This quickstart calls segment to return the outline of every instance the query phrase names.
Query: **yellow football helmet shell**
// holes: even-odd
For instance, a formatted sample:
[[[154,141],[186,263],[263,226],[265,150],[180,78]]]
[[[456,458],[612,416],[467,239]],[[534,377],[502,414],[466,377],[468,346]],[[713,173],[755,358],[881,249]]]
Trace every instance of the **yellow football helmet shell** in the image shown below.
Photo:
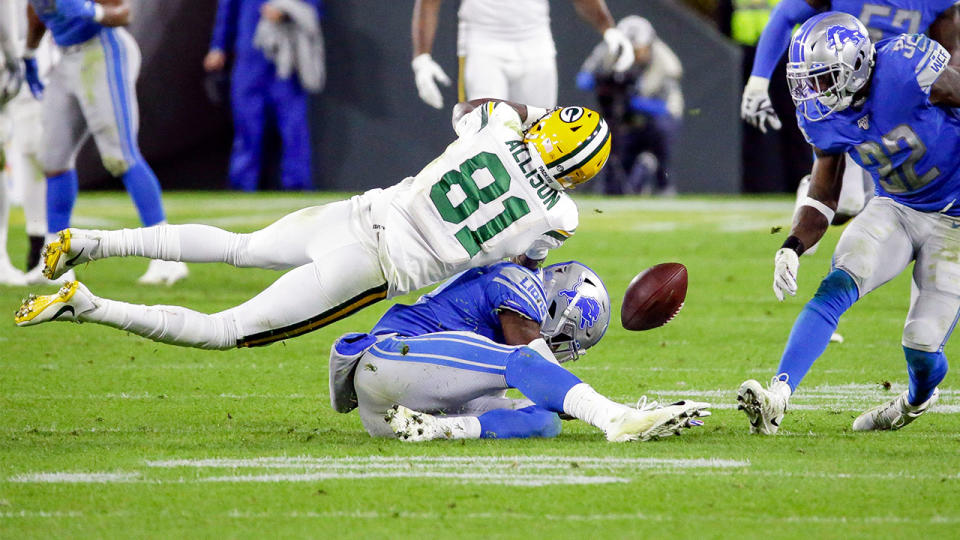
[[[543,117],[527,130],[524,136],[524,142],[533,147],[543,160],[548,172],[558,184],[564,188],[571,188],[592,178],[602,169],[610,154],[611,140],[609,127],[598,112],[579,106],[558,108]]]

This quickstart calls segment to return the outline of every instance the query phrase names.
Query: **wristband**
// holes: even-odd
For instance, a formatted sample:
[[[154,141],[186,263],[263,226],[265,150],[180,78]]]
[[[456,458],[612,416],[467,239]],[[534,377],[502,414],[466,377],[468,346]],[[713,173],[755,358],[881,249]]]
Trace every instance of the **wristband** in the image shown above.
[[[24,60],[28,60],[35,59],[37,53],[37,49],[35,48],[29,48],[29,47],[24,50],[22,57]]]
[[[100,23],[104,20],[105,12],[103,6],[95,2],[94,7],[93,21]]]
[[[811,197],[807,196],[803,201],[801,206],[808,206],[813,208],[820,212],[827,220],[829,226],[832,222],[835,214],[834,210],[830,209],[827,205],[820,201]]]
[[[798,256],[801,256],[805,250],[803,243],[794,235],[790,235],[783,243],[782,248],[790,249],[796,252]]]

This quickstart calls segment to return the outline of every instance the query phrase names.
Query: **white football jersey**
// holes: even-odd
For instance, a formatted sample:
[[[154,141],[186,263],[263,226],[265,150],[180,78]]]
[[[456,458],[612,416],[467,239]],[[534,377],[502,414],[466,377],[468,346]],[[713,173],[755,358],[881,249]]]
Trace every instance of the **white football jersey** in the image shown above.
[[[520,117],[509,105],[489,102],[461,118],[456,127],[458,138],[437,158],[416,175],[374,196],[372,216],[375,229],[379,227],[381,260],[393,294],[402,294],[437,282],[465,269],[489,264],[527,252],[542,259],[547,249],[557,247],[572,234],[578,223],[577,207],[570,197],[546,184],[546,170],[540,157],[523,143]]]
[[[516,55],[518,50],[523,54],[532,56],[555,55],[555,49],[550,28],[549,0],[462,0],[458,13],[458,54],[465,57],[472,51],[483,51],[489,54],[496,54],[501,47],[505,54]],[[518,49],[517,44],[523,45]]]

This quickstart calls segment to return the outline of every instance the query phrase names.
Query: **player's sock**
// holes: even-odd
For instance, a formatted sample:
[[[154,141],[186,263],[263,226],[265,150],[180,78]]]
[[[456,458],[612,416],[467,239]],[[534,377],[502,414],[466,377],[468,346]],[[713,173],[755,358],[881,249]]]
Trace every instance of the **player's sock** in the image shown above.
[[[177,306],[167,306],[161,305],[151,306],[131,304],[97,297],[93,297],[95,309],[78,315],[78,320],[85,322],[94,322],[129,332],[156,341],[170,344],[208,349],[228,349],[236,347],[239,332],[235,321],[231,315],[222,313],[210,315],[201,313]]]
[[[539,353],[529,347],[524,347],[510,354],[505,364],[505,378],[508,385],[519,390],[526,397],[541,407],[554,412],[565,412],[564,405],[565,397],[570,389],[583,382],[580,379],[562,367],[547,360]]]
[[[76,170],[69,170],[57,175],[47,177],[47,195],[46,200],[48,233],[55,233],[69,227],[72,212],[78,193],[78,178]]]
[[[786,381],[793,392],[814,363],[823,352],[829,343],[830,338],[836,329],[839,318],[859,297],[858,289],[853,279],[846,272],[834,268],[822,282],[814,298],[809,301],[797,318],[792,329],[778,368],[778,376],[787,375]]]
[[[164,223],[153,227],[112,231],[95,231],[100,239],[99,249],[93,254],[93,258],[135,256],[172,261],[195,262],[224,262],[236,266],[240,266],[239,256],[244,236],[214,227],[203,225],[169,225]]]
[[[33,268],[39,264],[42,251],[45,241],[45,237],[41,235],[28,235],[29,243],[29,248],[27,256],[27,265],[26,267],[28,270]]]
[[[944,379],[948,369],[948,363],[943,351],[934,353],[903,347],[908,367],[909,381],[909,387],[908,402],[912,405],[919,405],[925,403],[933,393],[939,383]]]
[[[615,418],[623,413],[625,405],[614,402],[594,390],[589,384],[579,383],[571,388],[565,395],[563,405],[563,412],[601,429],[606,429],[610,423],[610,419]]]
[[[480,438],[518,438],[541,437],[548,438],[557,436],[561,430],[561,422],[557,414],[537,406],[530,406],[518,410],[500,409],[489,411],[479,416]]]
[[[143,224],[148,227],[166,221],[162,202],[160,184],[152,169],[141,159],[122,176],[122,180],[137,209]]]

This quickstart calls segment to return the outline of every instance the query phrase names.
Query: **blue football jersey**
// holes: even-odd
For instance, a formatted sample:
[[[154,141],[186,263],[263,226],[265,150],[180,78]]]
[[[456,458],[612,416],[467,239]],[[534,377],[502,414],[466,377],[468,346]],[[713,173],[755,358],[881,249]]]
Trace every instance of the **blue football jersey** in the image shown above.
[[[541,324],[546,314],[546,299],[541,281],[532,271],[512,263],[503,262],[492,265],[470,269],[452,278],[432,292],[424,296],[412,305],[397,304],[391,307],[378,322],[371,333],[376,334],[396,333],[405,336],[414,336],[443,331],[470,331],[500,343],[504,341],[498,313],[504,309],[512,311]]]
[[[832,0],[830,6],[831,10],[850,14],[858,18],[869,29],[871,38],[874,42],[906,33],[911,34],[924,32],[941,13],[953,6],[956,0],[885,0],[881,1],[847,0]]]
[[[97,35],[102,28],[99,23],[81,16],[80,12],[83,0],[29,0],[29,2],[41,20],[51,33],[56,44],[62,47],[69,46],[85,42]]]
[[[943,71],[951,56],[939,43],[919,34],[905,34],[878,43],[868,98],[861,107],[852,106],[837,112],[820,121],[810,122],[801,114],[796,115],[800,126],[810,144],[829,153],[849,153],[853,159],[872,174],[879,195],[886,196],[915,209],[927,212],[943,212],[955,216],[960,215],[960,205],[955,204],[960,196],[960,120],[957,109],[935,106],[929,101],[930,88]]]

